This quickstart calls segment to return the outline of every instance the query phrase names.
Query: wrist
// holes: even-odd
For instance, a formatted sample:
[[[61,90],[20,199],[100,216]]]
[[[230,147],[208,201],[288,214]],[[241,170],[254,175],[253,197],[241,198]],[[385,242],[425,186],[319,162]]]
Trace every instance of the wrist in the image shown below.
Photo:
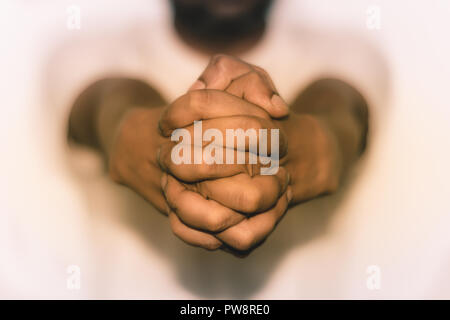
[[[318,135],[319,136],[318,140],[322,142],[319,145],[323,159],[321,168],[325,172],[323,176],[322,185],[323,193],[331,193],[337,190],[338,187],[346,169],[346,159],[345,150],[343,150],[339,137],[331,121],[330,122],[328,117],[323,117],[320,115],[310,115],[314,120],[316,122]]]
[[[144,167],[149,164],[155,168],[159,167],[156,156],[159,147],[164,139],[159,133],[158,128],[158,123],[163,107],[152,108],[138,107],[132,107],[122,114],[121,120],[112,139],[108,155],[110,176],[117,182],[122,183],[126,183],[124,177],[128,177],[133,173],[128,172],[130,167],[129,163],[141,163]]]
[[[107,105],[109,106],[102,105],[99,109],[96,119],[96,127],[95,125],[97,141],[99,145],[99,148],[103,153],[108,160],[115,140],[124,121],[128,115],[134,108],[133,106],[127,106],[123,105],[121,106]]]
[[[281,160],[281,165],[285,166],[291,176],[293,195],[293,203],[307,200],[315,197],[319,195],[334,192],[338,187],[342,171],[342,155],[336,137],[327,123],[317,115],[307,114],[291,114],[282,127],[288,137],[288,149],[287,156]]]

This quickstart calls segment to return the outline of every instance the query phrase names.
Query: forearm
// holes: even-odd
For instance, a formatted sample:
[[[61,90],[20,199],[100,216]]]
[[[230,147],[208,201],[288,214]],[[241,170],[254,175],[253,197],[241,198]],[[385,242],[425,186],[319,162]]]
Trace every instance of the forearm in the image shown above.
[[[142,108],[152,108],[163,105],[164,101],[158,93],[152,88],[143,82],[137,80],[125,79],[104,79],[93,84],[80,94],[72,108],[69,119],[69,137],[79,143],[93,147],[104,153],[107,157],[109,155],[116,133],[122,121],[127,113],[137,107]]]
[[[363,152],[365,148],[368,129],[368,109],[367,104],[362,96],[353,88],[347,84],[341,81],[332,79],[326,79],[317,81],[306,89],[294,102],[291,106],[292,111],[298,114],[311,114],[318,118],[335,141],[339,156],[340,166],[340,176],[344,175]]]

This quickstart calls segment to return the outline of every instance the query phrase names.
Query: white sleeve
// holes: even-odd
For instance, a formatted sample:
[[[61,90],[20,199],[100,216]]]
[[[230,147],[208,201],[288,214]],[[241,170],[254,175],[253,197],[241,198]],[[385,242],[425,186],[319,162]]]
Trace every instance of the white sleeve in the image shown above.
[[[47,110],[43,113],[50,116],[42,120],[46,123],[47,129],[52,128],[50,133],[57,144],[56,148],[64,152],[67,148],[67,126],[70,109],[78,95],[91,84],[98,80],[109,77],[138,77],[142,69],[143,58],[124,32],[123,34],[100,35],[87,35],[83,37],[74,37],[67,40],[49,56],[44,86],[45,91],[43,104]]]
[[[358,90],[366,100],[369,106],[369,114],[370,130],[371,136],[378,131],[385,121],[388,112],[389,94],[390,87],[388,66],[382,55],[375,44],[362,37],[347,35],[330,35],[317,39],[319,49],[315,54],[319,73],[325,77],[334,77],[347,82]]]

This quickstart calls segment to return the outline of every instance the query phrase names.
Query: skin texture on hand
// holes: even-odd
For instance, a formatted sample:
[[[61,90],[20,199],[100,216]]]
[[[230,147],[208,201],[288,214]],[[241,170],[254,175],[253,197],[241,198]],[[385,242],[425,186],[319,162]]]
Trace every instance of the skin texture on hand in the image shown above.
[[[213,119],[203,121],[206,128],[211,121],[210,126],[225,129],[230,127],[257,128],[275,128],[268,113],[259,107],[234,95],[217,90],[213,94],[217,99],[204,99],[203,90],[194,90],[167,106],[148,108],[136,106],[130,107],[122,116],[113,145],[109,154],[109,166],[112,179],[133,189],[162,211],[171,216],[171,211],[167,211],[160,183],[162,172],[157,162],[158,158],[168,160],[166,167],[184,175],[184,180],[191,180],[191,184],[183,183],[172,177],[168,178],[166,198],[169,204],[176,208],[177,217],[170,218],[173,231],[187,242],[210,249],[225,245],[242,250],[248,249],[261,241],[270,232],[280,216],[286,211],[288,176],[283,167],[276,175],[265,177],[251,174],[257,170],[244,165],[228,165],[224,167],[205,165],[182,167],[173,166],[169,158],[164,156],[164,146],[171,145],[168,137],[155,134],[159,129],[164,128],[164,121],[157,122],[163,112],[162,119],[166,118],[175,122],[174,128],[186,125],[177,121],[196,120],[194,116],[201,110],[207,110]],[[286,139],[282,134],[281,145],[281,156],[286,152]],[[266,210],[269,214],[256,218],[247,218]],[[199,118],[207,119],[207,113]],[[239,227],[229,229],[239,223]],[[272,95],[272,90],[265,90]],[[199,230],[205,231],[201,236]],[[271,103],[268,98],[265,103]],[[223,118],[217,119],[218,114]],[[252,117],[245,116],[252,113]],[[211,232],[217,234],[212,237]],[[181,116],[177,116],[181,110]]]
[[[262,242],[273,229],[286,210],[292,194],[288,186],[289,176],[284,168],[280,168],[275,176],[263,176],[256,174],[260,170],[244,165],[215,164],[208,167],[201,165],[194,171],[188,169],[194,165],[171,165],[170,148],[163,148],[160,154],[161,166],[168,169],[169,176],[162,181],[169,206],[169,215],[176,215],[171,221],[173,228],[181,239],[191,244],[208,248],[224,247],[232,251],[247,252]],[[215,128],[223,132],[227,129],[240,128],[245,129],[279,129],[273,122],[271,117],[285,117],[288,113],[288,107],[279,96],[273,83],[264,70],[228,56],[219,55],[213,57],[203,73],[186,94],[169,106],[164,112],[159,125],[163,135],[168,135],[175,129],[180,127],[191,128],[194,121],[202,120],[205,127]],[[285,155],[287,149],[286,138],[282,132],[279,146],[281,158]],[[185,182],[196,183],[193,187]],[[203,245],[202,240],[206,240],[207,246]]]
[[[367,115],[365,102],[356,91],[344,83],[331,80],[319,81],[303,92],[291,106],[291,111],[279,95],[267,71],[226,55],[213,56],[205,70],[188,92],[168,105],[146,84],[129,80],[114,82],[111,90],[105,90],[110,84],[97,86],[102,90],[94,90],[91,98],[78,101],[74,106],[70,120],[72,136],[85,144],[97,146],[107,157],[111,179],[135,191],[168,216],[174,234],[190,245],[212,250],[220,248],[238,256],[245,256],[262,243],[270,234],[290,206],[336,190],[344,172],[358,156],[365,141]],[[173,164],[170,153],[175,144],[169,137],[175,129],[186,128],[193,135],[193,123],[202,119],[203,129],[214,128],[223,133],[228,129],[279,129],[280,168],[275,175],[259,175],[261,164],[198,164]],[[249,156],[249,143],[246,139],[245,150],[233,150],[234,158],[239,153],[245,153],[246,161]],[[224,141],[213,141],[221,145],[225,148]],[[192,145],[192,150],[203,146]]]
[[[157,152],[162,143],[168,139],[164,138],[157,134],[157,121],[164,107],[158,107],[149,109],[136,107],[128,111],[123,120],[120,126],[119,131],[114,143],[114,147],[110,154],[109,163],[109,173],[111,178],[116,182],[125,185],[129,187],[141,195],[157,208],[160,212],[165,212],[166,202],[163,196],[160,182],[163,173],[157,161]]]
[[[191,129],[194,121],[203,120],[204,125],[224,131],[229,128],[280,129],[280,151],[281,164],[290,170],[281,167],[276,176],[253,176],[252,169],[245,172],[246,166],[215,165],[205,169],[201,166],[193,170],[188,170],[194,165],[172,165],[170,157],[171,146],[162,148],[159,161],[169,174],[163,177],[162,185],[169,207],[168,215],[173,215],[171,222],[177,236],[188,243],[210,249],[222,246],[237,254],[248,253],[264,240],[272,231],[287,209],[294,196],[297,202],[313,197],[331,190],[330,175],[332,171],[330,167],[334,162],[330,150],[334,150],[331,141],[317,120],[310,116],[289,115],[287,106],[278,94],[272,80],[264,70],[228,56],[220,55],[213,57],[206,69],[187,93],[164,110],[159,126],[163,135],[167,136],[175,129],[181,127]],[[298,152],[287,153],[290,136],[295,150],[301,150],[302,161],[299,161]],[[295,191],[289,186],[290,171],[300,178],[292,181]]]

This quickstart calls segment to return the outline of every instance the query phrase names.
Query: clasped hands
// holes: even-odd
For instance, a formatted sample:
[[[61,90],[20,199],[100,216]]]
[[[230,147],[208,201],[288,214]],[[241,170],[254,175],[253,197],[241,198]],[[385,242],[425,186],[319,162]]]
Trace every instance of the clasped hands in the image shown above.
[[[218,55],[213,57],[203,73],[186,93],[167,106],[150,109],[136,107],[129,111],[120,128],[110,160],[110,174],[113,179],[134,189],[161,211],[168,215],[171,228],[176,236],[191,245],[211,250],[222,249],[239,256],[244,256],[262,243],[274,229],[287,210],[289,206],[333,190],[337,184],[337,176],[334,171],[336,157],[334,141],[321,120],[314,115],[290,113],[288,106],[280,96],[268,73],[259,67],[249,64],[230,56]],[[279,129],[279,168],[275,175],[260,175],[260,164],[224,164],[175,164],[171,158],[171,151],[175,144],[169,137],[175,129],[184,128],[193,133],[193,122],[202,120],[203,131],[209,128],[219,129],[225,137],[225,129],[268,129]],[[248,158],[249,148],[247,139],[245,150],[234,150],[236,158],[238,152],[245,152]]]

